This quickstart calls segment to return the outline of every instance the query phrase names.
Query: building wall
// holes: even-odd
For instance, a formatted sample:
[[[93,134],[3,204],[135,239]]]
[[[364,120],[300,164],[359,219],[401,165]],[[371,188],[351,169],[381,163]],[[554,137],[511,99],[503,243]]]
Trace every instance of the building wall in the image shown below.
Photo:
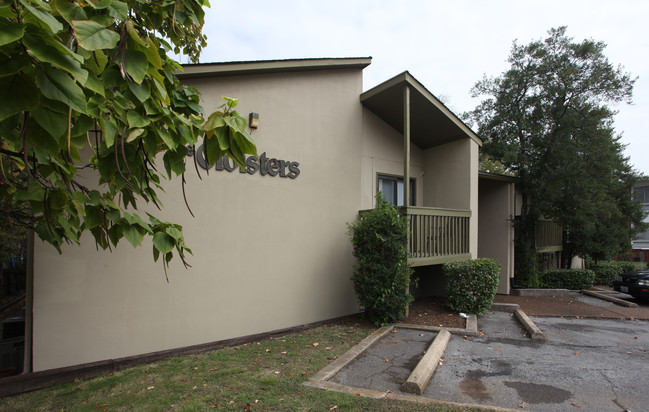
[[[369,209],[375,207],[375,198],[378,188],[378,175],[383,174],[403,177],[404,165],[404,140],[402,134],[389,126],[382,120],[370,111],[364,108],[363,113],[362,154],[361,160],[362,168],[362,197],[363,209]],[[424,182],[423,151],[413,144],[409,147],[411,152],[410,167],[410,179],[415,178],[416,192],[415,205],[422,206],[424,189]]]
[[[424,151],[424,173],[425,179],[423,193],[423,206],[455,209],[472,210],[472,215],[470,221],[470,250],[473,257],[477,257],[478,245],[478,175],[479,161],[478,144],[469,138],[465,138],[428,149]]]
[[[482,178],[479,181],[479,212],[480,210],[478,257],[485,258],[492,258],[498,260],[501,266],[499,287],[497,293],[502,294],[509,294],[510,288],[510,278],[514,277],[514,228],[511,220],[514,216],[514,183]]]
[[[42,370],[210,342],[283,328],[355,313],[358,309],[350,279],[353,262],[346,226],[364,205],[362,198],[361,159],[362,109],[359,100],[362,85],[361,70],[333,70],[190,80],[202,91],[206,112],[216,109],[223,95],[240,98],[239,113],[259,112],[261,125],[253,133],[260,154],[265,151],[268,157],[299,162],[300,175],[294,179],[219,171],[201,172],[201,181],[190,166],[185,191],[195,218],[191,217],[184,204],[179,178],[167,183],[160,216],[183,225],[186,241],[194,253],[187,271],[177,258],[172,261],[167,284],[161,263],[153,263],[150,241],[134,249],[124,240],[114,252],[96,251],[93,239],[84,235],[81,246],[65,247],[61,256],[50,246],[36,240],[34,266],[33,341],[33,370]]]

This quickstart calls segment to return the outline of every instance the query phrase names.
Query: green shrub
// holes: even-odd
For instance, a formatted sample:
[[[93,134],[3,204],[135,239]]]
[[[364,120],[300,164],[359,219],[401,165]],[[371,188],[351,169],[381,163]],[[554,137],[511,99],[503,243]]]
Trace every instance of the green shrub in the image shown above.
[[[407,306],[413,299],[409,293],[410,279],[412,271],[407,262],[408,254],[407,248],[408,232],[408,224],[406,218],[399,215],[397,209],[391,205],[378,194],[376,208],[358,217],[353,223],[349,224],[349,232],[353,246],[353,254],[357,259],[357,264],[352,278],[356,294],[366,316],[377,326],[382,326],[405,317]]]
[[[620,270],[620,274],[631,272],[633,272],[636,270],[636,266],[634,262],[628,261],[613,261],[612,263],[617,266],[618,266]]]
[[[443,264],[443,270],[447,280],[445,304],[449,308],[455,311],[480,315],[490,308],[498,288],[500,269],[499,261],[492,259],[481,258],[462,262],[449,263]]]
[[[609,285],[619,276],[624,273],[635,271],[635,266],[633,262],[619,261],[599,261],[599,262],[590,264],[588,268],[595,272],[595,285]]]
[[[595,278],[595,274],[593,270],[587,269],[555,269],[542,272],[540,278],[540,288],[557,289],[565,289],[576,290],[587,289],[593,286]]]

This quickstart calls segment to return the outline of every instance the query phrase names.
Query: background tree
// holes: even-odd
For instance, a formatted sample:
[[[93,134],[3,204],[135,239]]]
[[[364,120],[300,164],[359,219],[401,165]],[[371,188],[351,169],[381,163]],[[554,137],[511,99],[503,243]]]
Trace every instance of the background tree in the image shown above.
[[[489,96],[468,116],[478,125],[479,134],[486,140],[482,150],[519,177],[522,200],[521,217],[517,220],[516,251],[516,274],[523,283],[536,283],[535,222],[542,216],[552,219],[564,228],[567,254],[609,256],[629,247],[631,237],[641,227],[642,207],[631,199],[630,193],[637,176],[622,153],[623,148],[613,128],[614,112],[606,105],[621,102],[631,103],[634,79],[620,67],[614,67],[603,54],[606,44],[590,40],[574,43],[566,34],[566,26],[549,30],[547,39],[523,45],[514,44],[508,60],[512,67],[500,76],[479,81],[472,91],[474,96]]]
[[[207,0],[50,0],[0,1],[0,192],[3,216],[9,223],[32,227],[40,238],[60,249],[63,243],[78,243],[82,232],[89,231],[99,246],[105,249],[116,245],[124,237],[134,246],[139,245],[145,236],[152,236],[154,259],[163,255],[163,266],[177,253],[184,262],[187,248],[179,225],[159,220],[154,215],[137,213],[138,201],[150,202],[161,208],[157,193],[163,178],[184,174],[188,147],[195,146],[199,137],[204,135],[206,158],[215,160],[226,154],[242,165],[245,153],[256,153],[254,142],[246,130],[246,120],[234,110],[237,100],[229,99],[205,120],[196,89],[180,85],[175,75],[182,68],[165,54],[171,51],[182,52],[196,63],[207,38],[201,34]]]

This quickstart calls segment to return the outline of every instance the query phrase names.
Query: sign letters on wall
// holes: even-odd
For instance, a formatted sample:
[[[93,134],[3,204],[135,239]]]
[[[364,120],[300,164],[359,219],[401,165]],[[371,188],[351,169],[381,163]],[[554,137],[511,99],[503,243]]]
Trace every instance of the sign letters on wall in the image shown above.
[[[267,157],[266,151],[259,156],[245,156],[245,168],[238,166],[233,160],[226,156],[218,159],[214,165],[208,163],[204,156],[203,147],[201,144],[197,149],[195,154],[198,164],[206,170],[212,168],[219,171],[227,170],[229,172],[233,172],[237,167],[241,173],[254,174],[258,172],[262,175],[285,177],[295,179],[300,173],[298,162],[282,160]],[[195,155],[190,148],[188,155]]]

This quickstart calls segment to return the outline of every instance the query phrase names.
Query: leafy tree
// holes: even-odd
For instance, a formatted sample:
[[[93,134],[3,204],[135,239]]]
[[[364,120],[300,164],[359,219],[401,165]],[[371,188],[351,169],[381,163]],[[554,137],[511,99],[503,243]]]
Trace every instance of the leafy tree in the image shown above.
[[[630,245],[630,238],[641,226],[641,206],[630,198],[630,190],[638,177],[622,153],[623,148],[613,128],[614,111],[606,105],[621,102],[631,103],[634,79],[620,67],[614,67],[604,55],[605,43],[588,40],[576,43],[566,36],[566,26],[549,30],[549,38],[524,45],[514,44],[508,60],[512,67],[500,76],[481,80],[474,86],[473,96],[488,96],[470,115],[485,141],[483,151],[500,162],[519,178],[522,201],[521,215],[517,222],[516,254],[517,276],[527,283],[536,283],[535,244],[535,223],[542,216],[552,219],[565,228],[566,251],[571,254],[611,255]]]
[[[33,228],[40,238],[59,248],[64,243],[78,243],[82,232],[89,231],[100,248],[112,248],[122,237],[137,247],[146,235],[152,237],[155,261],[162,255],[164,270],[176,252],[185,263],[187,248],[179,225],[163,221],[148,213],[144,217],[137,213],[138,201],[150,202],[160,208],[157,192],[161,189],[161,179],[184,174],[188,150],[204,135],[206,158],[215,160],[226,154],[242,165],[245,153],[256,153],[254,141],[246,131],[246,120],[234,110],[236,99],[229,99],[205,120],[197,90],[180,85],[175,74],[182,68],[167,56],[167,51],[182,52],[196,62],[207,38],[201,34],[207,0],[16,0],[0,2],[0,191],[3,220]]]
[[[513,175],[500,161],[495,159],[488,154],[484,152],[480,153],[479,166],[479,170],[485,172],[504,175]]]

